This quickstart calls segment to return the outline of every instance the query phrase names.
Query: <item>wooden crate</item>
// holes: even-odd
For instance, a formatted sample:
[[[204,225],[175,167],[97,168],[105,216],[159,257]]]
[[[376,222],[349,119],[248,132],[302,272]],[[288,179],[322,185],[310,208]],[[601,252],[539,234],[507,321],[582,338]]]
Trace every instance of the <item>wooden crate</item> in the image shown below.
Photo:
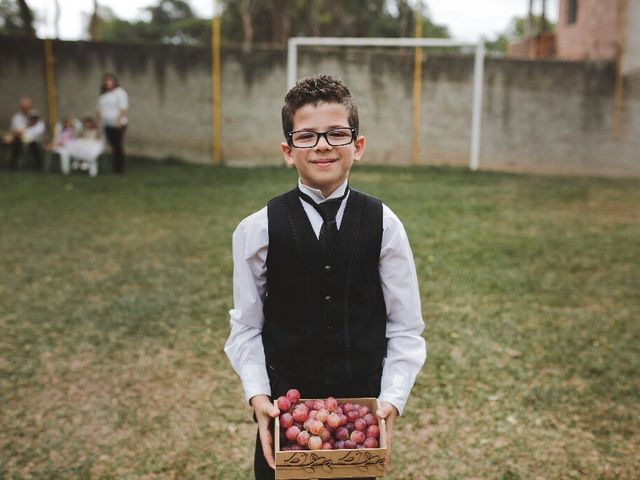
[[[385,475],[387,449],[386,428],[385,421],[379,419],[380,434],[379,441],[379,448],[364,449],[312,450],[280,451],[280,428],[279,421],[277,417],[275,421],[274,435],[276,470],[275,479],[311,479],[381,477]],[[374,415],[378,407],[378,402],[376,398],[338,398],[338,403],[356,403],[367,406]]]

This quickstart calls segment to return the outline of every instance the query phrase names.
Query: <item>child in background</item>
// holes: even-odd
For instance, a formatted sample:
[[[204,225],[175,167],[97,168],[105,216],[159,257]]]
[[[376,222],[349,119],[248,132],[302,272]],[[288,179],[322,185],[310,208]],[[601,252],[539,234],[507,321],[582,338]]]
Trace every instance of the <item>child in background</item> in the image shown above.
[[[68,150],[70,145],[76,137],[76,123],[73,118],[69,116],[65,116],[62,120],[61,124],[57,127],[53,141],[46,148],[59,154],[60,158],[61,169],[64,175],[68,175],[70,170],[70,156]]]

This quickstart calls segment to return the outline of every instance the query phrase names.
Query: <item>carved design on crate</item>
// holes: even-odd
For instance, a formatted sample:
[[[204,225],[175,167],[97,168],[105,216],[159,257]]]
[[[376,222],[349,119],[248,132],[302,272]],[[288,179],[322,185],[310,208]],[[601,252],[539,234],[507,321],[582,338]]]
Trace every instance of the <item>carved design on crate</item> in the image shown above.
[[[306,472],[313,473],[319,470],[330,472],[335,468],[354,467],[363,472],[367,472],[374,468],[380,471],[384,471],[385,467],[385,458],[369,451],[350,451],[338,458],[332,458],[312,452],[295,452],[284,458],[284,464],[278,466],[278,468],[285,469],[298,469],[303,468]]]

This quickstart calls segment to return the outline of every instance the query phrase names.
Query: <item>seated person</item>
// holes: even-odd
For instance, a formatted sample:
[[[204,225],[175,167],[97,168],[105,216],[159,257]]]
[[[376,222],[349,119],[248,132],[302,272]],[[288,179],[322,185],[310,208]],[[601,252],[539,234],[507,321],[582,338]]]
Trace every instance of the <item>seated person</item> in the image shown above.
[[[32,102],[27,96],[20,99],[19,111],[12,116],[10,130],[6,140],[11,145],[10,168],[15,170],[18,166],[18,160],[24,146],[27,146],[38,168],[42,167],[42,156],[40,146],[45,130],[45,124],[40,118],[39,112],[32,107]]]
[[[70,168],[78,168],[84,170],[89,170],[90,176],[96,176],[98,172],[98,157],[104,149],[104,143],[101,132],[94,117],[92,116],[85,116],[82,120],[82,126],[76,136],[65,143],[61,149],[56,150],[61,155],[61,167],[62,171],[65,175],[69,174]]]
[[[69,173],[70,165],[70,158],[68,148],[77,135],[77,121],[70,116],[66,116],[62,120],[60,124],[56,125],[54,140],[47,146],[47,150],[52,150],[60,155],[62,172],[66,175]]]

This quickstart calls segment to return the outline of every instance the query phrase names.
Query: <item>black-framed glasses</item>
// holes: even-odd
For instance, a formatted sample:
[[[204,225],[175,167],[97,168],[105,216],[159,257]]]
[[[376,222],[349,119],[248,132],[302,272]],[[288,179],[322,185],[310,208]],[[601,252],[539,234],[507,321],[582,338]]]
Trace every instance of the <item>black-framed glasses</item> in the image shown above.
[[[317,145],[321,137],[324,137],[327,143],[332,146],[345,146],[355,141],[357,134],[356,129],[351,127],[340,127],[324,132],[318,132],[307,130],[292,131],[288,133],[289,144],[296,148],[312,148]]]

